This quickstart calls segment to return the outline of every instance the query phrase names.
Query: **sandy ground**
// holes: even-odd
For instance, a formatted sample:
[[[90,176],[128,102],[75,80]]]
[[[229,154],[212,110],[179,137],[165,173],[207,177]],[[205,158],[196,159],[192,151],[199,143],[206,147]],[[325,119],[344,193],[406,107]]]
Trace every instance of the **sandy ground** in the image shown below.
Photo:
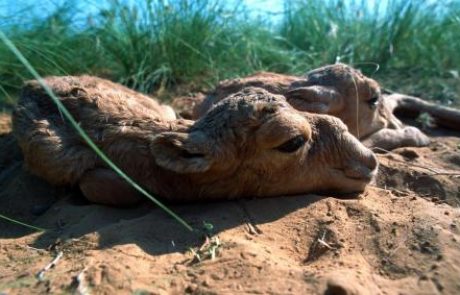
[[[331,195],[326,196],[310,195],[170,206],[197,229],[203,229],[203,222],[212,223],[211,240],[205,243],[205,231],[190,233],[156,207],[147,203],[131,209],[118,209],[86,203],[78,193],[69,189],[51,187],[39,179],[23,171],[20,154],[13,140],[8,134],[8,116],[0,119],[0,213],[49,229],[41,234],[0,220],[0,293],[11,294],[185,294],[323,294],[330,295],[363,294],[460,294],[460,139],[457,134],[437,130],[430,132],[434,142],[426,148],[403,148],[379,156],[380,170],[376,183],[358,196],[346,199]],[[61,258],[39,278],[37,274],[61,252]]]

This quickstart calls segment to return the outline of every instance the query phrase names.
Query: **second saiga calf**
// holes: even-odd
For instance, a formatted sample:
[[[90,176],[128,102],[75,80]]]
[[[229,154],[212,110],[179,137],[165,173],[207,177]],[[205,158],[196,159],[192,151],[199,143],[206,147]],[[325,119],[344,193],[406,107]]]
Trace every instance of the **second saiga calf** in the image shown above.
[[[296,110],[332,115],[341,119],[347,126],[350,132],[358,138],[368,147],[376,147],[388,150],[405,146],[425,146],[430,142],[428,137],[416,127],[406,126],[394,115],[395,111],[413,116],[425,112],[432,115],[438,125],[456,129],[460,129],[460,111],[450,108],[438,106],[415,97],[398,94],[389,94],[383,92],[378,82],[364,75],[359,71],[345,64],[334,64],[325,66],[314,70],[301,77],[265,72],[260,72],[245,78],[227,80],[223,81],[201,102],[197,102],[191,114],[192,118],[198,118],[204,115],[214,104],[230,94],[249,86],[261,87],[272,93],[283,95]]]

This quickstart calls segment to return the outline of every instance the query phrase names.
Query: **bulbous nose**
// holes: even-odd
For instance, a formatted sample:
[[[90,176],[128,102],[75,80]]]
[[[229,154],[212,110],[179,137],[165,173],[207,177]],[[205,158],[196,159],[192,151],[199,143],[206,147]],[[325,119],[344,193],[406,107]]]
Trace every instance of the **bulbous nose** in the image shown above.
[[[344,164],[344,172],[346,176],[351,178],[369,181],[375,176],[377,170],[378,164],[377,158],[374,153],[359,142],[355,137],[347,133],[348,141],[352,141],[355,143],[349,146],[353,147],[351,151],[348,158]]]
[[[364,150],[354,159],[349,161],[345,166],[344,172],[347,177],[369,181],[375,176],[378,166],[378,162],[376,156],[368,149],[363,147]]]
[[[366,147],[354,136],[349,132],[347,126],[339,119],[331,116],[317,115],[318,120],[317,127],[320,126],[320,133],[331,136],[337,148],[334,160],[335,161],[334,166],[339,163],[338,167],[333,169],[339,169],[342,174],[349,178],[359,180],[360,183],[369,183],[375,175],[377,171],[378,163],[376,156],[371,150]]]
[[[374,171],[375,171],[378,165],[378,161],[377,158],[373,152],[366,148],[367,152],[363,157],[362,160],[363,163],[369,170]]]

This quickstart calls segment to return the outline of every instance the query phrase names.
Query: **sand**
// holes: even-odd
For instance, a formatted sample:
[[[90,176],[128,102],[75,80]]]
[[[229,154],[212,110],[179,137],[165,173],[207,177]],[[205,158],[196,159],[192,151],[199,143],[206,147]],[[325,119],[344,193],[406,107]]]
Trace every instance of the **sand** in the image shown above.
[[[149,202],[133,208],[121,209],[91,204],[85,201],[78,192],[67,188],[55,188],[22,170],[21,154],[9,133],[8,116],[1,116],[0,121],[0,213],[49,230],[42,233],[0,220],[0,293],[11,294],[185,294],[375,294],[460,294],[460,135],[442,130],[430,130],[433,141],[430,146],[422,148],[402,148],[379,156],[380,168],[376,182],[359,195],[349,198],[332,195],[307,195],[198,204],[171,205],[172,209],[199,231],[191,233]],[[37,274],[61,253],[60,259],[38,279]],[[203,226],[204,222],[212,224],[213,229]],[[211,239],[206,243],[206,232]]]

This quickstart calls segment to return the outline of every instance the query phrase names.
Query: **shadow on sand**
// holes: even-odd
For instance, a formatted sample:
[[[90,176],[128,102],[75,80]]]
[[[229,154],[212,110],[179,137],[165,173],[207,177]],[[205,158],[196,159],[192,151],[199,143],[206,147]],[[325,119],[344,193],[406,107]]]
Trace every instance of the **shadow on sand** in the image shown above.
[[[83,239],[88,235],[97,236],[97,249],[104,249],[118,245],[135,243],[147,253],[153,255],[184,251],[203,242],[203,235],[200,231],[203,227],[203,222],[211,223],[214,227],[213,232],[217,234],[222,231],[246,224],[255,226],[274,221],[301,208],[305,208],[325,197],[315,195],[308,195],[203,203],[183,204],[167,204],[170,208],[189,223],[197,231],[192,233],[161,210],[147,201],[133,208],[122,209],[92,204],[85,201],[79,192],[55,187],[24,171],[21,165],[17,164],[4,176],[0,185],[4,188],[0,193],[0,203],[1,213],[13,218],[47,229],[37,237],[32,246],[39,248],[46,248],[60,240]],[[0,239],[24,237],[33,232],[25,228],[2,220],[0,224]]]

